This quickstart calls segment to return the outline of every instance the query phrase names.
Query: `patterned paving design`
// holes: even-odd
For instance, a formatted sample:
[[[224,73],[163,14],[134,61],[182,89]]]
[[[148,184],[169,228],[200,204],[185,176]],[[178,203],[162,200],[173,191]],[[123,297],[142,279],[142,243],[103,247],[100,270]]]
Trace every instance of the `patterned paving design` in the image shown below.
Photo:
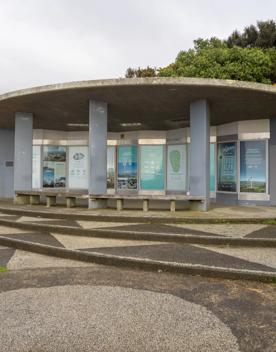
[[[15,249],[11,248],[2,248],[4,247],[0,248],[0,266],[4,267],[8,267],[7,266],[9,262],[13,256],[15,252]]]
[[[28,233],[23,233],[19,234],[17,233],[11,234],[13,233],[7,234],[1,234],[1,236],[20,240],[48,245],[58,247],[64,247],[54,236],[46,232],[45,233],[35,232],[30,232]]]
[[[254,231],[244,237],[251,238],[260,238],[258,237],[267,238],[276,238],[276,226],[267,226],[266,228],[259,230]]]
[[[159,244],[157,245],[129,246],[130,247],[103,248],[89,248],[81,249],[79,250],[109,254],[130,257],[156,260],[161,261],[183,263],[206,265],[214,267],[219,267],[239,269],[265,271],[269,272],[276,271],[276,268],[274,268],[237,258],[237,257],[219,253],[195,246],[191,245],[167,244]]]
[[[201,231],[184,227],[178,227],[173,225],[157,224],[137,224],[133,225],[133,224],[129,225],[129,224],[124,226],[116,227],[116,230],[134,231],[141,232],[153,232],[157,233],[178,234],[194,235],[205,236],[215,236],[224,237],[223,235],[219,234],[210,233],[206,231]],[[110,229],[114,229],[111,226]]]
[[[86,251],[94,251],[102,253],[153,260],[192,264],[199,264],[218,267],[266,271],[276,271],[276,248],[241,248],[222,246],[208,246],[190,245],[144,241],[111,239],[64,235],[42,231],[30,231],[22,230],[5,226],[0,226],[0,236],[8,237],[31,242],[63,248]],[[80,228],[92,228],[90,227],[132,231],[164,233],[172,234],[174,233],[198,236],[212,236],[223,237],[228,236],[252,238],[275,238],[276,227],[263,225],[233,225],[221,224],[217,225],[193,224],[172,225],[160,224],[135,224],[99,222],[84,222],[71,220],[24,217],[19,217],[0,215],[0,219],[3,216],[16,221],[29,222],[65,226]],[[39,260],[36,260],[29,257],[20,259],[22,252],[8,249],[2,248],[0,254],[2,258],[0,264],[6,266],[13,259],[11,267],[18,268],[24,266],[38,265]]]

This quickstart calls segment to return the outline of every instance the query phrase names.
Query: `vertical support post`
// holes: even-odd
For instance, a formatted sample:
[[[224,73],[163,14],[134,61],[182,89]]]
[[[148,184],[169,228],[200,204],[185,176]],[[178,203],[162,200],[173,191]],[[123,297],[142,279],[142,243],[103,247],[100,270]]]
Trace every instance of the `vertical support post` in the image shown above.
[[[276,205],[276,118],[270,120],[270,131],[269,152],[269,183],[270,203],[273,207],[274,206]]]
[[[190,195],[202,197],[204,202],[198,200],[198,210],[208,210],[210,194],[210,118],[209,105],[207,100],[202,99],[190,103],[190,135],[191,139],[190,152]],[[193,202],[193,207],[195,206],[195,202]]]
[[[16,113],[15,118],[15,144],[14,167],[14,190],[28,191],[32,189],[32,159],[33,119],[33,114],[29,113]]]
[[[90,100],[89,103],[89,156],[90,154],[89,163],[90,176],[89,179],[89,195],[93,196],[106,194],[107,190],[107,103],[103,102],[96,101]],[[94,199],[93,206],[89,200],[89,207],[98,208],[96,203]],[[103,208],[103,203],[101,200],[99,207]]]

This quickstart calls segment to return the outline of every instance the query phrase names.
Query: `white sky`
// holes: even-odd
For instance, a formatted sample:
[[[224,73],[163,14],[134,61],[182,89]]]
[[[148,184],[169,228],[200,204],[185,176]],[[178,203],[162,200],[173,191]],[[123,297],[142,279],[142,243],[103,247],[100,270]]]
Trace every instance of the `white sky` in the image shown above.
[[[4,92],[39,85],[68,81],[123,77],[127,68],[150,65],[158,67],[167,65],[173,61],[179,51],[192,47],[194,38],[202,37],[207,38],[213,36],[224,38],[231,34],[234,29],[242,30],[246,26],[260,20],[275,19],[276,11],[276,0],[230,0],[89,0],[0,0],[0,92]]]

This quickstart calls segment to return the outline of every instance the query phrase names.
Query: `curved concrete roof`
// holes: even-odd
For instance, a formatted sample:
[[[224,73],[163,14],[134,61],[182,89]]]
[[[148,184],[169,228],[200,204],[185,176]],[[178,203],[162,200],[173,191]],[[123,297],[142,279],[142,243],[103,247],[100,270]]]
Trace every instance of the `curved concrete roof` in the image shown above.
[[[134,122],[139,122],[143,125],[138,129],[153,129],[158,130],[185,127],[189,125],[189,104],[192,100],[204,98],[209,100],[211,108],[211,124],[216,125],[241,120],[276,118],[276,87],[262,84],[237,81],[192,78],[137,78],[132,79],[116,79],[72,82],[31,88],[12,92],[0,95],[0,128],[13,128],[15,112],[34,112],[34,128],[65,130],[73,130],[66,124],[71,123],[88,123],[88,103],[89,99],[105,101],[109,104],[109,131],[117,131],[130,130],[130,128],[122,127],[119,123]]]

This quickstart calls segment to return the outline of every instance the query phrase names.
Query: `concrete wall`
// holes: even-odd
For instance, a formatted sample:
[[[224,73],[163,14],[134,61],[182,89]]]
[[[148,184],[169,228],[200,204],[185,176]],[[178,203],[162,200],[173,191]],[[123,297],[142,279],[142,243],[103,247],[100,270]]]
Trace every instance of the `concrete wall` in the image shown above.
[[[14,163],[14,131],[12,130],[0,129],[0,198],[13,197],[14,193],[14,188],[13,184],[14,172],[13,161]]]

